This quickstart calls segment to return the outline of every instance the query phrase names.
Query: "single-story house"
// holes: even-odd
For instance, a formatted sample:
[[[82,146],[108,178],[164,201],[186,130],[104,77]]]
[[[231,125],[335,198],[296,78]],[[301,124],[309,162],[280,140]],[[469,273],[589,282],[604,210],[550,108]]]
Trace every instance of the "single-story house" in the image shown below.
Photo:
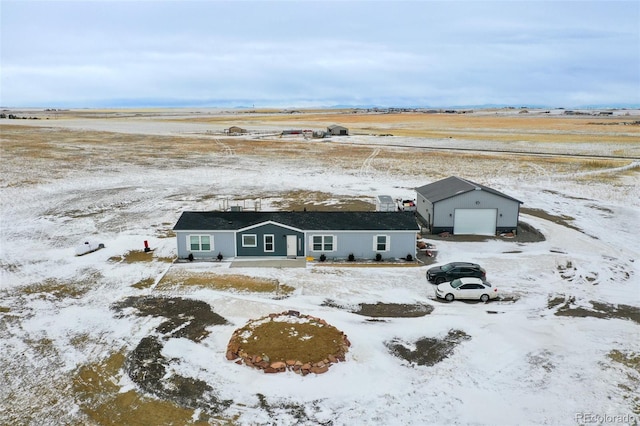
[[[495,235],[496,233],[507,232],[517,229],[521,201],[507,195],[496,190],[458,177],[454,176],[417,188],[417,212],[419,217],[428,227],[433,235],[445,232],[461,235]]]
[[[352,253],[355,258],[374,259],[379,252],[383,258],[404,258],[409,254],[415,258],[416,252],[416,235],[419,229],[415,216],[411,213],[385,212],[259,212],[245,211],[238,212],[220,211],[184,211],[174,227],[177,239],[178,258],[188,258],[190,254],[197,259],[215,258],[220,254],[225,258],[246,256],[319,257],[323,254],[328,258],[346,258]]]
[[[332,125],[327,127],[327,133],[330,135],[344,136],[348,136],[349,134],[348,128],[342,126],[336,125]]]

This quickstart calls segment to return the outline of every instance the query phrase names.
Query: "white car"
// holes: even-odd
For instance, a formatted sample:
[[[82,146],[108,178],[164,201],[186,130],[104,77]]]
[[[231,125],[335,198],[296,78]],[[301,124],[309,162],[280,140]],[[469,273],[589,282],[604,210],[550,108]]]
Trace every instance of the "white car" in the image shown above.
[[[438,298],[442,298],[448,301],[452,301],[455,299],[464,299],[479,300],[486,303],[488,300],[497,298],[498,294],[497,288],[491,286],[491,284],[479,278],[467,277],[465,278],[459,278],[452,281],[439,284],[436,288],[436,295]]]

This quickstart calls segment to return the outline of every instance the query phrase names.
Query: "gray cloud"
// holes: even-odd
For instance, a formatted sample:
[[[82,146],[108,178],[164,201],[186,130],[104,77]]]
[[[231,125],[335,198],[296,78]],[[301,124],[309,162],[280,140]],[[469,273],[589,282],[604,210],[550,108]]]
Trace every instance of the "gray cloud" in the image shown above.
[[[10,106],[90,106],[113,105],[118,102],[154,104],[230,103],[254,99],[277,106],[297,101],[306,104],[358,104],[442,106],[480,104],[538,104],[554,106],[576,106],[584,104],[640,104],[639,4],[635,2],[422,2],[272,2],[126,2],[120,1],[64,2],[8,1],[3,2],[2,25],[2,104]]]

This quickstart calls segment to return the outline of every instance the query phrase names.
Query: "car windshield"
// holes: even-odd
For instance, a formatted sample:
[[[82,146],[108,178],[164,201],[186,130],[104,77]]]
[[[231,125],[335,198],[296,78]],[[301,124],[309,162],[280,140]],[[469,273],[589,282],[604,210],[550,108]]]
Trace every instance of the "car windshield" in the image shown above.
[[[456,279],[450,282],[450,286],[454,288],[457,288],[463,284],[461,280],[460,279]]]
[[[454,266],[451,264],[445,264],[447,265],[443,265],[441,268],[442,271],[446,272],[453,268]]]

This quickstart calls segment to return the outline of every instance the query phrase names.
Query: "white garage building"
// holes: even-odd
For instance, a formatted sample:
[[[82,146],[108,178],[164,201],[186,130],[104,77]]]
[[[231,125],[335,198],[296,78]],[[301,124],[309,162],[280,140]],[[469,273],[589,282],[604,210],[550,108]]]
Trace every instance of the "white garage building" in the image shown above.
[[[517,229],[521,201],[493,189],[458,177],[453,176],[448,178],[417,188],[417,212],[422,222],[426,224],[432,234],[447,232],[459,235],[493,235],[504,232],[510,232]]]

